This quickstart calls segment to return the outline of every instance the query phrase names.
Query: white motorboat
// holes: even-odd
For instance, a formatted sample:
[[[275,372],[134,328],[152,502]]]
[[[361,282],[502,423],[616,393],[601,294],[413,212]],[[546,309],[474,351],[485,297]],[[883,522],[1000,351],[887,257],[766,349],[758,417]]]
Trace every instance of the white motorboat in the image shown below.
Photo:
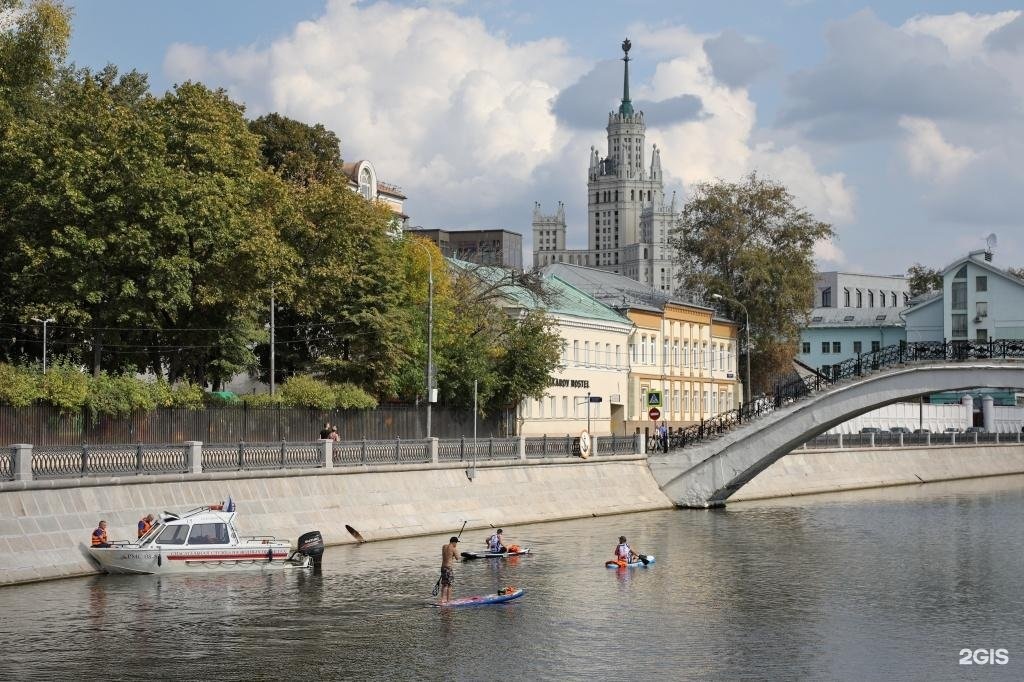
[[[266,536],[246,537],[240,536],[234,525],[234,505],[229,503],[227,511],[219,505],[198,508],[180,515],[164,512],[156,525],[136,542],[114,541],[107,547],[89,547],[89,553],[106,573],[151,574],[191,573],[227,570],[267,570],[285,568],[319,568],[324,548],[323,540],[318,530],[305,533],[298,539],[298,548],[293,551],[289,541]]]

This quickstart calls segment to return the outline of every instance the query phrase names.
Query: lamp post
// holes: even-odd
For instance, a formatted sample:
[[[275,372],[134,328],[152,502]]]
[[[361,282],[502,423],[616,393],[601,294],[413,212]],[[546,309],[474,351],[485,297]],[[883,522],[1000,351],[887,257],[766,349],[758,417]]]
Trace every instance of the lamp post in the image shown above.
[[[712,299],[730,301],[736,304],[743,310],[745,317],[746,355],[746,366],[745,397],[745,403],[749,404],[751,396],[750,373],[751,357],[751,353],[749,329],[749,314],[744,304],[735,298],[727,297],[720,294],[711,294]]]
[[[426,390],[427,409],[426,418],[426,437],[431,438],[431,407],[433,400],[433,375],[432,352],[433,304],[433,276],[432,255],[430,249],[425,243],[418,241],[412,241],[417,245],[423,247],[428,257],[428,332],[427,347]]]
[[[43,374],[46,375],[47,361],[47,325],[51,322],[55,322],[54,318],[39,319],[33,316],[32,320],[43,324],[43,341],[42,362]]]

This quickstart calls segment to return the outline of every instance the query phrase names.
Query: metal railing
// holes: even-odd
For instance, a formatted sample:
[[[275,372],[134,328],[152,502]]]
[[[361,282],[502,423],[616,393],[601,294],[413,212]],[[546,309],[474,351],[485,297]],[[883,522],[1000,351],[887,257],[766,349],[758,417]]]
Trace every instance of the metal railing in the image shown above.
[[[701,422],[681,429],[670,437],[670,448],[684,447],[707,440],[748,422],[849,379],[861,377],[872,372],[917,362],[960,362],[971,359],[1013,359],[1024,358],[1024,340],[991,340],[986,342],[964,341],[899,343],[851,358],[835,365],[822,367],[814,374],[776,383],[771,395],[765,396]]]
[[[14,455],[13,448],[8,448],[0,452],[0,480],[7,481],[14,479]]]
[[[600,436],[594,438],[593,452],[598,456],[609,456],[623,454],[634,454],[636,451],[636,441],[634,436]]]
[[[222,443],[202,444],[203,471],[227,471],[298,468],[316,468],[325,466],[323,450],[318,442],[290,443],[283,441],[279,443]]]
[[[535,459],[553,457],[570,457],[579,455],[579,439],[567,435],[563,437],[550,437],[546,435],[539,437],[526,438],[525,447],[527,459]]]
[[[519,438],[498,438],[476,439],[475,444],[473,439],[460,438],[462,439],[446,439],[438,441],[438,462],[463,461],[482,461],[515,460],[519,458]]]
[[[1002,433],[977,432],[896,433],[886,432],[877,433],[833,434],[823,434],[809,440],[802,445],[802,449],[840,449],[881,447],[885,448],[944,445],[970,445],[979,444],[1022,443],[1022,434],[1018,432]]]
[[[332,445],[334,466],[351,466],[384,464],[427,463],[431,462],[430,439],[412,439],[408,440],[396,439],[394,440],[367,440],[351,442],[336,442]]]
[[[102,475],[180,473],[187,471],[188,463],[187,445],[181,444],[91,445],[84,444],[80,446],[44,446],[34,449],[32,456],[32,477],[40,479]]]

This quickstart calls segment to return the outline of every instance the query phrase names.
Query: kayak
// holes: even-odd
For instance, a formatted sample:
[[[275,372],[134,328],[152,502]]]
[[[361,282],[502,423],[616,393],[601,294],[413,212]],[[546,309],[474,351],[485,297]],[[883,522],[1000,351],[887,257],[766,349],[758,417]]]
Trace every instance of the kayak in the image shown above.
[[[524,593],[524,588],[515,588],[510,591],[506,591],[488,595],[481,595],[461,598],[452,600],[446,603],[437,603],[433,605],[440,608],[449,607],[478,606],[505,603],[520,598]]]
[[[526,548],[518,551],[511,551],[498,553],[486,551],[484,552],[471,552],[467,551],[461,552],[461,558],[468,560],[487,558],[501,558],[519,556],[532,553],[530,548]]]
[[[644,555],[647,560],[647,565],[638,559],[629,563],[624,567],[635,567],[649,565],[654,563],[655,559],[654,555]],[[623,566],[614,561],[608,560],[605,565],[609,568],[618,568]]]

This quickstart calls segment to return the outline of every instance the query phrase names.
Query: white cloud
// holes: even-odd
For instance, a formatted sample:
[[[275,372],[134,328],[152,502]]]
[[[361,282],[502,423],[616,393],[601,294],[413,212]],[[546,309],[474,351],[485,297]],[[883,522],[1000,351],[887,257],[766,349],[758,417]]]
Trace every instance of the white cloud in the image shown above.
[[[906,131],[907,136],[903,144],[903,150],[911,171],[916,177],[942,182],[953,180],[968,164],[978,156],[972,149],[951,144],[943,136],[937,124],[928,119],[905,116],[900,119],[900,126]]]
[[[973,56],[981,52],[986,38],[989,34],[1011,22],[1020,15],[1021,11],[1005,11],[993,14],[969,14],[962,12],[946,15],[921,15],[913,17],[901,26],[901,30],[911,35],[929,35],[937,38],[944,43],[953,57],[962,58]]]

